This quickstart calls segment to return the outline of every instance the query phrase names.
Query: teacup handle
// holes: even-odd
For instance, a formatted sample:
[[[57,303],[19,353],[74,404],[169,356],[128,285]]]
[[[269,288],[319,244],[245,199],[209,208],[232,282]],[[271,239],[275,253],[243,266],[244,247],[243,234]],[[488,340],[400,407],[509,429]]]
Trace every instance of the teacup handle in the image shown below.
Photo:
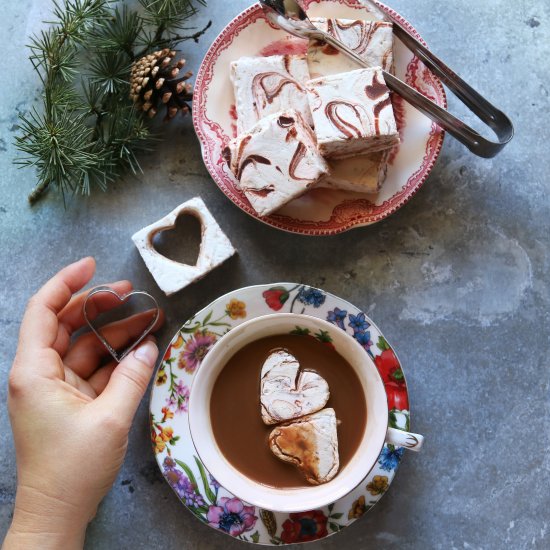
[[[425,438],[419,434],[399,430],[389,427],[387,431],[386,442],[395,446],[402,447],[417,452],[421,450]]]

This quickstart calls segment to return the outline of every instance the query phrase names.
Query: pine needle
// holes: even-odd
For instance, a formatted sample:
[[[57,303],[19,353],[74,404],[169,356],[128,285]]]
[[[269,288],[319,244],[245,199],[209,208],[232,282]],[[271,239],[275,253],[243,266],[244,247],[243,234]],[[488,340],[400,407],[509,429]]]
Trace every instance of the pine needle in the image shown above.
[[[126,3],[109,0],[55,0],[53,4],[53,17],[48,28],[29,39],[30,60],[43,83],[43,106],[20,116],[20,131],[15,144],[22,154],[16,163],[36,168],[38,183],[28,199],[33,204],[49,189],[55,189],[66,202],[67,196],[91,194],[95,189],[105,191],[110,183],[129,170],[134,173],[141,171],[138,159],[139,153],[150,149],[157,139],[150,131],[149,123],[129,98],[129,80],[132,62],[160,47],[171,46],[188,39],[197,39],[206,29],[184,37],[176,33],[196,11],[202,0],[140,0],[138,9],[129,7]]]

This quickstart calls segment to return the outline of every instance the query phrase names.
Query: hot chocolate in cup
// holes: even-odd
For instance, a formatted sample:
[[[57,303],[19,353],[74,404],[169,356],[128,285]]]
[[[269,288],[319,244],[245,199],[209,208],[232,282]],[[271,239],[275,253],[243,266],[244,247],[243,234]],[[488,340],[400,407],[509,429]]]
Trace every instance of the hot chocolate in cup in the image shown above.
[[[247,502],[261,508],[282,512],[297,512],[318,508],[336,501],[350,492],[364,480],[375,465],[385,442],[415,450],[419,450],[423,442],[422,436],[390,428],[387,397],[383,381],[373,361],[357,341],[342,329],[325,321],[305,315],[280,313],[259,317],[237,326],[221,338],[207,354],[194,378],[189,404],[189,422],[192,439],[198,454],[207,469],[226,490]],[[350,365],[360,383],[366,404],[366,413],[363,431],[355,452],[332,480],[320,485],[312,485],[296,488],[267,486],[245,475],[233,464],[226,459],[217,442],[212,425],[211,408],[212,394],[217,378],[232,356],[249,344],[263,338],[279,335],[287,335],[295,331],[297,326],[311,334],[318,334],[323,330],[328,335],[336,352]],[[260,415],[260,389],[258,383],[258,415]],[[238,407],[239,396],[235,394],[235,403]],[[258,373],[263,365],[258,364]]]

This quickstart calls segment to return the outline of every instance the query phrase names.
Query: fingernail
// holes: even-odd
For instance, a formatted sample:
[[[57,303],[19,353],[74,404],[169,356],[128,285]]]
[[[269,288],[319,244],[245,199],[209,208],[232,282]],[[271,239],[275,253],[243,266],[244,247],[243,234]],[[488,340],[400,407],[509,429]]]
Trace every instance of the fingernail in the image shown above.
[[[89,262],[90,260],[95,261],[93,257],[91,256],[86,256],[88,257],[84,257],[74,262],[74,265],[78,265],[80,264]]]
[[[136,359],[150,367],[154,366],[156,359],[158,355],[158,349],[155,343],[150,339],[149,339],[142,344],[134,351],[134,356]]]

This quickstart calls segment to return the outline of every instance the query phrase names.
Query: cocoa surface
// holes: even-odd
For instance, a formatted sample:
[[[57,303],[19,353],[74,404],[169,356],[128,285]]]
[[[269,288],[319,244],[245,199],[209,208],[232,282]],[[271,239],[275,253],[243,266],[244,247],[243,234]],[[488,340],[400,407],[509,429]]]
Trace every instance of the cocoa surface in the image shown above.
[[[328,344],[320,342],[315,337],[284,334],[260,339],[245,346],[229,359],[214,384],[210,406],[212,426],[216,441],[225,458],[244,475],[255,481],[271,487],[284,488],[311,487],[294,465],[284,463],[274,456],[269,447],[268,438],[274,426],[267,426],[262,422],[260,410],[260,377],[262,365],[271,351],[276,348],[285,348],[297,358],[303,370],[312,370],[325,378],[329,385],[331,396],[326,406],[334,408],[338,419],[338,439],[341,471],[353,456],[361,440],[366,422],[366,404],[361,384],[351,365]]]

